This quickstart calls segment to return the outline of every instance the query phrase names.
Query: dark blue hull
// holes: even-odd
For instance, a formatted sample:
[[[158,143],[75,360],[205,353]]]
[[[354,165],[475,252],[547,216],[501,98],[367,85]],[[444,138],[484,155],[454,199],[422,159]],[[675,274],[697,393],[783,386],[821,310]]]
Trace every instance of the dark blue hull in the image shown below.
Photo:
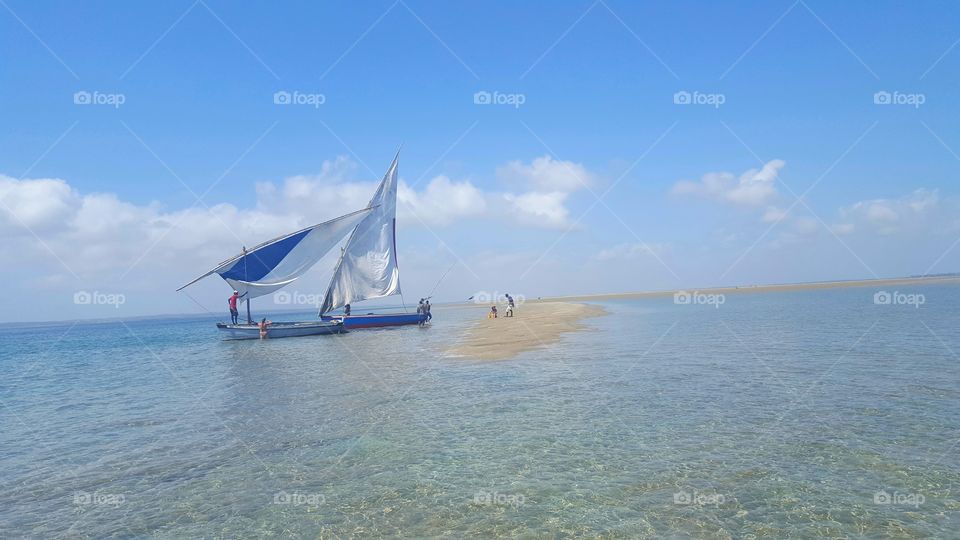
[[[323,316],[322,319],[326,321],[342,320],[344,329],[353,329],[383,327],[419,324],[427,316],[419,314],[404,314],[375,314],[340,316]]]

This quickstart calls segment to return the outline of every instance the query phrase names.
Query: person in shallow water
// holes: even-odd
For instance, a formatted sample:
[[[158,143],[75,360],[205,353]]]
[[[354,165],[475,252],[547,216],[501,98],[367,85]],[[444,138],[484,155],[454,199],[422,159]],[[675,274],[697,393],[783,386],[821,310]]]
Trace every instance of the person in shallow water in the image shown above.
[[[228,302],[232,323],[234,325],[238,324],[238,317],[239,313],[237,307],[237,303],[240,296],[237,290],[234,290],[232,296],[228,297]]]
[[[426,300],[424,306],[424,311],[426,315],[425,322],[432,320],[431,305],[429,301],[430,300]]]
[[[258,323],[260,339],[262,340],[267,339],[268,335],[268,328],[272,321],[267,320],[265,317]]]

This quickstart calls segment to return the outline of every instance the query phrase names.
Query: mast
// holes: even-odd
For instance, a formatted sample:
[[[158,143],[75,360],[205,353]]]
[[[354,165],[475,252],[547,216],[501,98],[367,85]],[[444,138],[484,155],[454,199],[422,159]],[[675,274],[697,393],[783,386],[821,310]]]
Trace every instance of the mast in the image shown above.
[[[248,297],[245,302],[246,304],[247,317],[247,321],[248,325],[252,324],[251,309],[250,303],[251,299]],[[247,249],[243,246],[242,250],[244,257],[244,274],[245,280],[247,277],[247,263],[246,259]]]
[[[336,265],[319,312],[320,316],[348,303],[401,294],[396,256],[396,212],[398,152],[368,205],[376,209],[368,215],[354,228],[342,249],[341,256]]]

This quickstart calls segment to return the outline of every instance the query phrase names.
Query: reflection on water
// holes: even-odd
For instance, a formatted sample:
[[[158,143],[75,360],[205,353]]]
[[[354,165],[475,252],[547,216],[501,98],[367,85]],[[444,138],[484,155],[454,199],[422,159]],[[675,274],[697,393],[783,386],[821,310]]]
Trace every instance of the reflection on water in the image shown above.
[[[480,309],[439,309],[433,327],[356,331],[346,335],[257,342],[219,342],[208,320],[191,320],[5,329],[0,334],[0,423],[0,536],[81,536],[245,537],[288,534],[295,536],[543,536],[574,535],[622,537],[947,537],[958,517],[956,440],[958,436],[960,323],[960,288],[928,285],[923,306],[875,305],[871,289],[730,295],[722,305],[675,305],[671,298],[605,302],[610,315],[588,321],[589,330],[566,336],[560,345],[490,364],[445,356],[442,351]]]

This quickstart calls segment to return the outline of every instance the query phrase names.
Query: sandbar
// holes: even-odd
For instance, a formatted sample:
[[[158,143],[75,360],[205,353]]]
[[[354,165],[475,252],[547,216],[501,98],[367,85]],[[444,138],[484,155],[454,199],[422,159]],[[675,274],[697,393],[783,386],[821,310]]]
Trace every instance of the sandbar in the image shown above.
[[[448,351],[454,355],[483,360],[502,360],[511,358],[522,352],[534,349],[551,347],[565,334],[585,329],[585,319],[606,314],[606,309],[596,305],[566,302],[529,302],[517,306],[514,317],[503,317],[503,308],[499,318],[490,319],[478,312],[478,319],[469,327],[461,341]]]

